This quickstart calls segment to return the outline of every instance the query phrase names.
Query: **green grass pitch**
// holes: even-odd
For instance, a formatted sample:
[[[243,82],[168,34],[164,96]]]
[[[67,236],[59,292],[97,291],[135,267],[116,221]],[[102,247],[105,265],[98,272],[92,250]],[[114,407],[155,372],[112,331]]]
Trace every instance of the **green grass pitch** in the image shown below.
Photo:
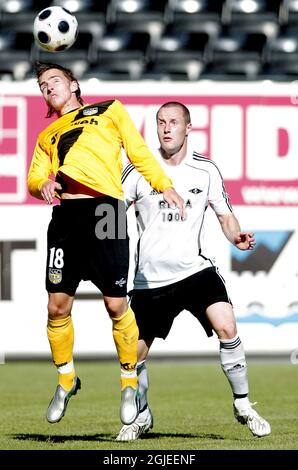
[[[271,450],[298,449],[297,433],[298,425],[297,375],[298,367],[290,364],[258,363],[249,364],[250,393],[251,400],[258,401],[257,410],[271,423],[272,435],[260,439],[252,436],[248,428],[236,422],[232,413],[232,400],[229,386],[218,363],[207,364],[196,362],[147,361],[150,378],[150,387],[149,398],[155,420],[154,428],[137,441],[128,443],[115,443],[115,438],[120,427],[119,414],[120,393],[119,384],[119,367],[116,360],[112,362],[97,361],[91,362],[76,362],[76,370],[82,381],[82,390],[70,400],[66,415],[59,424],[49,425],[45,419],[45,412],[56,386],[56,373],[53,365],[46,362],[10,362],[1,366],[0,395],[1,410],[0,431],[0,449],[63,450],[89,449],[101,450]]]

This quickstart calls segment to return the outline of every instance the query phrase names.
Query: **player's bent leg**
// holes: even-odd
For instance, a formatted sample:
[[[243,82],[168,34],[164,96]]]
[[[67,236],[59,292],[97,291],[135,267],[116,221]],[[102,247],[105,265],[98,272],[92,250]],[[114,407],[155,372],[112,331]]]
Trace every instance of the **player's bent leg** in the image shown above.
[[[110,298],[104,297],[105,304],[108,311],[113,322],[113,336],[119,358],[121,370],[121,393],[120,418],[123,424],[128,425],[134,422],[139,412],[139,399],[137,387],[137,374],[136,369],[137,357],[138,329],[133,311],[128,305],[125,298]]]
[[[240,399],[235,399],[233,406],[234,415],[237,421],[243,425],[247,425],[250,430],[254,436],[261,437],[268,436],[271,432],[271,428],[269,423],[265,419],[261,417],[253,407],[257,403],[250,403],[247,397]]]
[[[62,419],[65,414],[66,410],[69,400],[72,396],[76,395],[77,391],[81,389],[81,382],[79,377],[75,377],[73,385],[71,389],[67,391],[59,384],[56,389],[55,393],[49,405],[46,416],[49,423],[57,423]]]
[[[147,405],[146,409],[139,413],[136,419],[132,424],[128,425],[124,425],[121,429],[117,437],[116,436],[116,441],[124,441],[126,442],[135,440],[139,438],[143,434],[148,432],[153,426],[153,416],[151,411]]]

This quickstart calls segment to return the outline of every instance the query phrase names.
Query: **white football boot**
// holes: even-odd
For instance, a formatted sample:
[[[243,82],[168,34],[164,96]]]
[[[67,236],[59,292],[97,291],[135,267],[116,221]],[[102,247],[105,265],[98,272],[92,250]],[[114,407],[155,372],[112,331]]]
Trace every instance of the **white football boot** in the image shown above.
[[[124,425],[121,429],[115,441],[126,441],[126,442],[135,440],[139,438],[143,434],[149,431],[153,426],[153,415],[148,407],[143,411],[141,412],[133,423],[129,425]]]
[[[254,436],[261,437],[269,435],[271,432],[271,428],[269,423],[263,418],[258,414],[256,410],[252,408],[256,403],[250,403],[247,397],[243,399],[235,399],[233,406],[234,415],[238,422],[244,425],[247,425],[250,430]]]

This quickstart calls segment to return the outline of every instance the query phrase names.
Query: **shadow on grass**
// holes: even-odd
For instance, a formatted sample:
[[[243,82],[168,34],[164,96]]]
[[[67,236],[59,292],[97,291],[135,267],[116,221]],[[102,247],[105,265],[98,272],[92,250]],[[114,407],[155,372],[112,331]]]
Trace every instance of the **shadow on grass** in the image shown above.
[[[111,442],[115,442],[116,435],[108,434],[79,435],[56,435],[40,434],[21,433],[10,435],[13,439],[27,441],[31,441],[51,443],[62,443],[70,441],[88,441],[93,442],[98,441]],[[215,434],[201,433],[203,434],[181,433],[157,433],[151,432],[148,434],[144,434],[141,438],[142,440],[149,439],[175,438],[194,439],[203,439],[224,440],[223,436]]]

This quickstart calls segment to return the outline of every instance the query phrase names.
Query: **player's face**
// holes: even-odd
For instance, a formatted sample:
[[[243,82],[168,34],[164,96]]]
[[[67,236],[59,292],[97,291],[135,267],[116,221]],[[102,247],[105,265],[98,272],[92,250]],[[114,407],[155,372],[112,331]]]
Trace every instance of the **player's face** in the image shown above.
[[[187,124],[183,113],[183,109],[179,106],[172,106],[163,108],[159,112],[157,118],[157,132],[161,147],[167,154],[172,155],[176,154],[182,148],[186,141],[186,137],[191,129],[191,124]]]
[[[76,82],[72,82],[65,76],[61,70],[53,68],[45,72],[40,76],[39,81],[40,89],[42,93],[44,98],[48,105],[56,110],[59,114],[63,114],[63,110],[67,110],[67,105],[73,100],[75,95],[72,93],[76,90],[77,86]]]

